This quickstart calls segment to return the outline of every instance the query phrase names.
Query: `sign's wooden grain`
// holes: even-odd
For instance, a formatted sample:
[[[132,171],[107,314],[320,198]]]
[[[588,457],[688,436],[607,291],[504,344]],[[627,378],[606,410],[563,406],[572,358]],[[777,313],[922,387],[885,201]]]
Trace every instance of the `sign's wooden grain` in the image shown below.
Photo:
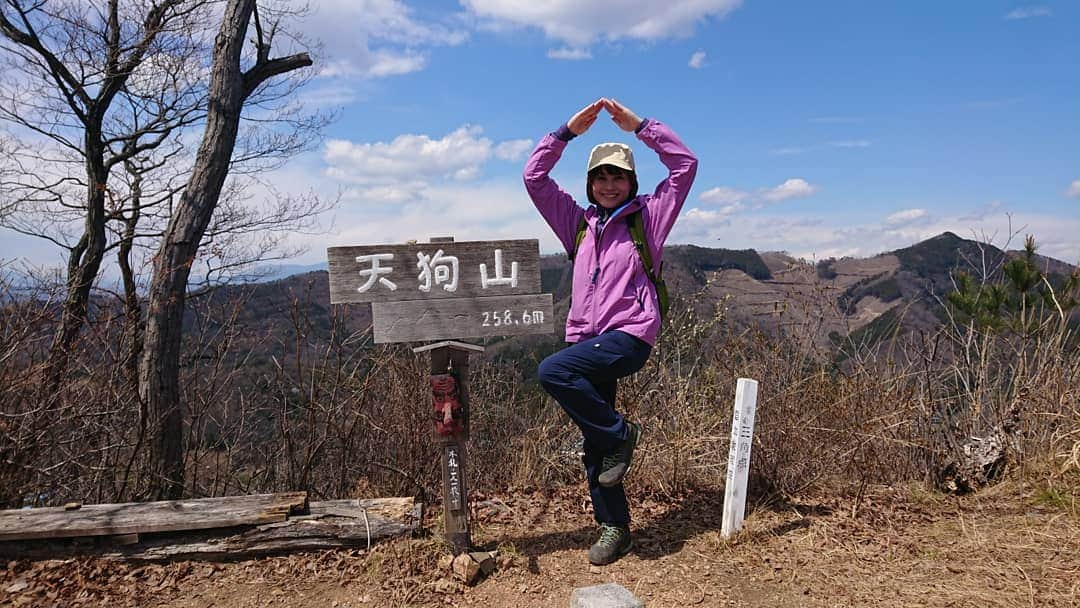
[[[394,302],[399,301],[502,296],[541,292],[538,239],[525,240],[475,241],[328,247],[328,259],[331,303]]]
[[[269,523],[285,521],[289,514],[307,510],[307,496],[305,492],[288,493],[139,503],[85,505],[73,510],[57,507],[0,511],[0,541],[89,536],[104,536],[217,528]]]
[[[530,295],[502,296],[456,300],[426,300],[373,304],[374,341],[378,343],[403,342],[456,338],[516,335],[554,332],[552,294],[534,294]]]

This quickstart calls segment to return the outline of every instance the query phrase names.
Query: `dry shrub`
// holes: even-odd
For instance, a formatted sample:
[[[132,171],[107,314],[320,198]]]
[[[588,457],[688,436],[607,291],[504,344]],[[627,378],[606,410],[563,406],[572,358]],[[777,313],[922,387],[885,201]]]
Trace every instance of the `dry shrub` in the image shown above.
[[[59,313],[59,291],[55,286],[10,274],[0,277],[0,395],[0,505],[15,506],[61,502],[69,496],[89,501],[103,501],[125,495],[126,487],[119,479],[129,468],[139,408],[131,385],[117,363],[118,318],[100,307],[91,307],[89,328],[76,343],[69,370],[57,392],[44,392],[41,373]]]
[[[644,420],[648,434],[644,483],[656,490],[674,494],[687,487],[721,487],[725,479],[736,379],[749,377],[759,383],[751,468],[752,483],[759,494],[795,494],[823,481],[843,480],[855,486],[866,483],[894,481],[920,475],[911,455],[924,447],[915,442],[912,415],[916,405],[906,369],[887,375],[871,366],[873,356],[839,363],[835,352],[816,346],[810,323],[793,327],[780,324],[781,333],[771,335],[760,327],[738,328],[725,321],[723,303],[705,317],[692,302],[683,302],[667,322],[647,369],[627,382],[628,390],[621,394],[629,415]]]
[[[1068,463],[1080,437],[1080,357],[1075,356],[1077,341],[1067,317],[1049,318],[1035,333],[1021,334],[947,325],[932,333],[893,333],[877,343],[846,343],[839,351],[814,342],[821,316],[810,309],[792,317],[805,321],[776,324],[780,329],[772,334],[759,327],[741,328],[726,322],[722,303],[704,317],[694,301],[683,301],[667,322],[647,369],[623,384],[619,406],[646,425],[644,484],[650,489],[674,494],[686,486],[719,487],[724,483],[736,378],[745,377],[759,381],[751,476],[758,495],[793,495],[816,487],[858,493],[868,484],[890,484],[906,480],[937,482],[948,464],[961,458],[971,437],[1002,437],[1007,443],[1009,462],[1042,476],[1053,459]]]
[[[726,317],[725,301],[713,306],[691,299],[677,300],[647,367],[619,384],[619,409],[646,426],[633,484],[640,490],[676,496],[690,488],[720,488],[724,483],[736,379],[743,376],[760,382],[750,478],[759,496],[788,495],[828,487],[855,494],[868,484],[931,479],[970,436],[994,432],[1015,413],[1017,422],[1009,444],[1016,470],[1066,485],[1080,478],[1080,366],[1067,318],[1045,326],[1038,335],[987,333],[953,323],[932,334],[891,335],[878,344],[847,344],[841,351],[815,341],[821,316],[809,311],[774,324],[779,330],[737,326]],[[186,494],[204,496],[305,489],[316,499],[364,495],[441,494],[438,448],[433,432],[427,359],[404,345],[375,345],[350,306],[333,308],[328,320],[312,313],[321,305],[310,288],[290,295],[281,310],[258,312],[280,321],[262,333],[252,331],[245,297],[194,299],[182,365],[185,430]],[[124,316],[118,306],[97,306],[60,392],[42,398],[37,375],[50,339],[56,310],[47,290],[28,295],[0,285],[0,503],[58,504],[70,500],[105,502],[148,498],[151,487],[143,416],[132,382],[121,366]],[[575,455],[579,433],[535,381],[535,361],[473,357],[468,380],[472,406],[469,479],[474,490],[494,492],[581,480],[581,466]]]
[[[214,437],[214,441],[189,441],[189,453],[194,461],[188,468],[191,490],[201,496],[303,488],[317,498],[357,495],[441,495],[438,442],[433,431],[428,354],[414,354],[408,345],[374,345],[369,330],[355,330],[354,307],[334,307],[329,328],[321,328],[311,312],[317,306],[310,291],[290,296],[285,327],[259,339],[249,350],[272,353],[269,364],[251,365],[243,382],[236,377],[225,383],[201,382],[207,385],[224,385],[191,421],[193,436]],[[565,480],[566,469],[553,448],[567,429],[540,396],[539,389],[517,366],[472,356],[468,378],[471,406],[468,474],[471,487],[484,490]]]

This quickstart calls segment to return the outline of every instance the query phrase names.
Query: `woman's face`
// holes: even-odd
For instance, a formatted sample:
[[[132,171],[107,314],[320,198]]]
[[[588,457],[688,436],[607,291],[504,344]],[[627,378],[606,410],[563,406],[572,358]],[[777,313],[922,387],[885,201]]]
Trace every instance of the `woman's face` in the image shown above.
[[[595,201],[604,208],[614,209],[629,198],[631,184],[628,176],[620,171],[600,171],[592,180],[592,194]]]

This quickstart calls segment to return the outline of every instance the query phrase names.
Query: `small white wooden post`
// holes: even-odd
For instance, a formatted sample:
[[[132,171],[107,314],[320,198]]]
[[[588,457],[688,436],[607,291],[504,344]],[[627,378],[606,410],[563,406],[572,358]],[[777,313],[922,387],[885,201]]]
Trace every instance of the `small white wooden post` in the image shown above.
[[[729,537],[742,529],[745,511],[749,465],[755,415],[758,383],[754,379],[738,378],[733,415],[722,522],[722,537]]]

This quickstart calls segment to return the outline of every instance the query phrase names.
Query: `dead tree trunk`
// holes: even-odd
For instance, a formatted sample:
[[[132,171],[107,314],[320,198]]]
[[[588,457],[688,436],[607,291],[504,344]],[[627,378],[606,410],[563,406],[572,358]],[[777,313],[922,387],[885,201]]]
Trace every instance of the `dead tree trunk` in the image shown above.
[[[206,128],[191,175],[170,220],[155,257],[148,301],[143,354],[139,372],[140,397],[147,408],[151,432],[151,459],[158,498],[180,498],[184,489],[182,412],[179,385],[179,369],[186,290],[191,267],[220,196],[235,146],[243,106],[253,91],[269,78],[311,65],[312,61],[306,53],[275,59],[269,57],[271,41],[257,24],[255,41],[257,53],[255,64],[244,72],[240,64],[246,34],[256,7],[256,0],[229,0],[215,44],[211,75]]]
[[[44,372],[43,395],[52,395],[56,393],[61,377],[67,366],[73,346],[86,321],[90,292],[101,265],[107,246],[105,230],[105,199],[108,171],[103,162],[100,143],[101,127],[100,123],[87,125],[86,134],[88,193],[83,237],[69,254],[65,302],[62,309],[61,321],[52,341]]]

